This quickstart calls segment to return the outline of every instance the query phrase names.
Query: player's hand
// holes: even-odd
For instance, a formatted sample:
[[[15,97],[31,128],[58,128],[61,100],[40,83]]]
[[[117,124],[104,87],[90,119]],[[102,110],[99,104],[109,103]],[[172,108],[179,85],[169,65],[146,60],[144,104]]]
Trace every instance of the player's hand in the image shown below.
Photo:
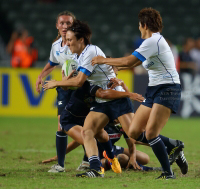
[[[73,76],[76,71],[77,70],[73,70],[70,74],[69,76],[65,76],[64,71],[63,69],[62,74],[62,80],[68,80],[68,79],[73,77]]]
[[[49,89],[52,89],[56,87],[56,80],[49,80],[44,82],[46,83],[42,86],[44,90],[45,91]]]
[[[97,56],[93,58],[91,62],[92,66],[94,66],[96,64],[104,64],[104,59],[106,59],[102,56]]]
[[[141,167],[137,164],[136,160],[133,156],[131,157],[130,158],[128,164],[126,168],[128,169],[128,168],[137,170],[141,170]]]
[[[57,160],[58,159],[56,155],[55,157],[45,160],[42,161],[43,164],[49,163]]]
[[[123,86],[124,84],[123,80],[116,78],[112,78],[111,77],[110,82],[108,85],[109,88],[113,89],[117,86]]]
[[[139,102],[143,102],[144,101],[144,97],[142,95],[135,93],[130,93],[129,99],[130,98],[132,100],[134,100]]]
[[[39,94],[41,92],[40,89],[40,85],[42,85],[42,78],[40,77],[39,76],[36,82],[36,90]]]

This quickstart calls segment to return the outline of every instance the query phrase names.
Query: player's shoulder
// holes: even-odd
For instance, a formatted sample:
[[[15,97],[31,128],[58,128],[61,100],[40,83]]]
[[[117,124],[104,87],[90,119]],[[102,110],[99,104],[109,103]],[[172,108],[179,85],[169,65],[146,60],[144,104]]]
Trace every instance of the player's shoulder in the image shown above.
[[[164,37],[161,35],[159,34],[161,33],[153,33],[151,37],[146,39],[146,40],[143,41],[144,44],[147,45],[157,44],[160,40],[160,39]]]
[[[52,43],[52,48],[56,48],[61,46],[62,38],[61,36],[59,39]]]

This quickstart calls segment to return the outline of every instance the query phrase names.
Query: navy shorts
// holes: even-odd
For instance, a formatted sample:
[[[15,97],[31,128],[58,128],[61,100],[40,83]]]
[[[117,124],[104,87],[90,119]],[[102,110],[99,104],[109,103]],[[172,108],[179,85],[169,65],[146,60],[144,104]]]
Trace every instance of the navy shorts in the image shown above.
[[[73,91],[71,90],[64,90],[60,87],[58,87],[56,88],[57,92],[57,103],[58,111],[58,115],[61,115],[62,110],[63,111],[69,100]]]
[[[180,102],[181,96],[181,85],[179,84],[160,84],[162,85],[152,86],[148,86],[146,90],[145,98],[146,98],[144,102],[142,104],[148,107],[152,108],[153,104],[155,103],[160,104],[171,109],[172,111],[172,113],[176,113],[178,110]]]
[[[69,131],[72,127],[77,126],[75,125],[83,126],[84,124],[85,117],[77,117],[73,115],[68,111],[65,109],[64,109],[61,114],[60,119],[60,126],[62,130]]]
[[[116,156],[120,154],[123,154],[124,150],[124,148],[122,147],[113,145],[113,147],[112,147],[114,155]],[[100,160],[104,158],[103,156],[103,152],[104,150],[102,146],[101,146],[99,142],[97,142],[98,149],[99,153],[99,156]]]
[[[134,112],[133,107],[133,105],[130,99],[128,98],[122,98],[118,99],[102,103],[98,103],[96,102],[92,103],[90,110],[90,111],[99,112],[106,114],[109,117],[110,121],[113,121],[119,117],[123,115],[128,113],[132,113]]]

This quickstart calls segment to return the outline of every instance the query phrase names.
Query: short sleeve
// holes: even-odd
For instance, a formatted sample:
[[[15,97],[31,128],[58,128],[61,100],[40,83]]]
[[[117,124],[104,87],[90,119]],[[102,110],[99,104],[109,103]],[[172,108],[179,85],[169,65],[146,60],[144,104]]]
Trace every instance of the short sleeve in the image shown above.
[[[54,54],[53,45],[50,52],[50,57],[48,62],[49,62],[51,66],[59,65],[59,63],[57,59],[56,59]]]
[[[149,38],[144,41],[143,42],[138,49],[137,49],[131,54],[133,55],[139,59],[139,60],[143,62],[147,59],[158,54],[158,48],[157,44],[155,40],[151,38]]]
[[[95,51],[96,46],[92,46],[90,47],[89,47],[87,51],[82,55],[83,57],[83,58],[79,66],[78,71],[80,71],[87,75],[88,77],[91,74],[97,65],[93,66],[91,64],[92,58],[97,56],[97,54],[96,49]]]

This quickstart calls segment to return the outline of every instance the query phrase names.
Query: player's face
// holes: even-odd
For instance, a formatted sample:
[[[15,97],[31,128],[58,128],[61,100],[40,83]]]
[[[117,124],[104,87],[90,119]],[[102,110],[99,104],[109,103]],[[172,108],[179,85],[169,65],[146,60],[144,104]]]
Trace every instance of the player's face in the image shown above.
[[[78,53],[76,54],[80,55],[83,49],[82,50],[82,46],[81,39],[77,40],[76,35],[75,37],[74,32],[70,31],[67,31],[66,36],[66,41],[67,41],[66,43],[68,47],[69,47],[71,52],[74,53]]]
[[[145,25],[143,28],[140,22],[139,23],[139,29],[141,33],[141,38],[144,39],[145,39],[146,34]]]
[[[71,16],[65,15],[63,15],[59,17],[57,23],[56,22],[56,27],[59,31],[60,35],[63,37],[65,37],[67,30],[67,28],[71,26],[73,22],[73,18]]]

